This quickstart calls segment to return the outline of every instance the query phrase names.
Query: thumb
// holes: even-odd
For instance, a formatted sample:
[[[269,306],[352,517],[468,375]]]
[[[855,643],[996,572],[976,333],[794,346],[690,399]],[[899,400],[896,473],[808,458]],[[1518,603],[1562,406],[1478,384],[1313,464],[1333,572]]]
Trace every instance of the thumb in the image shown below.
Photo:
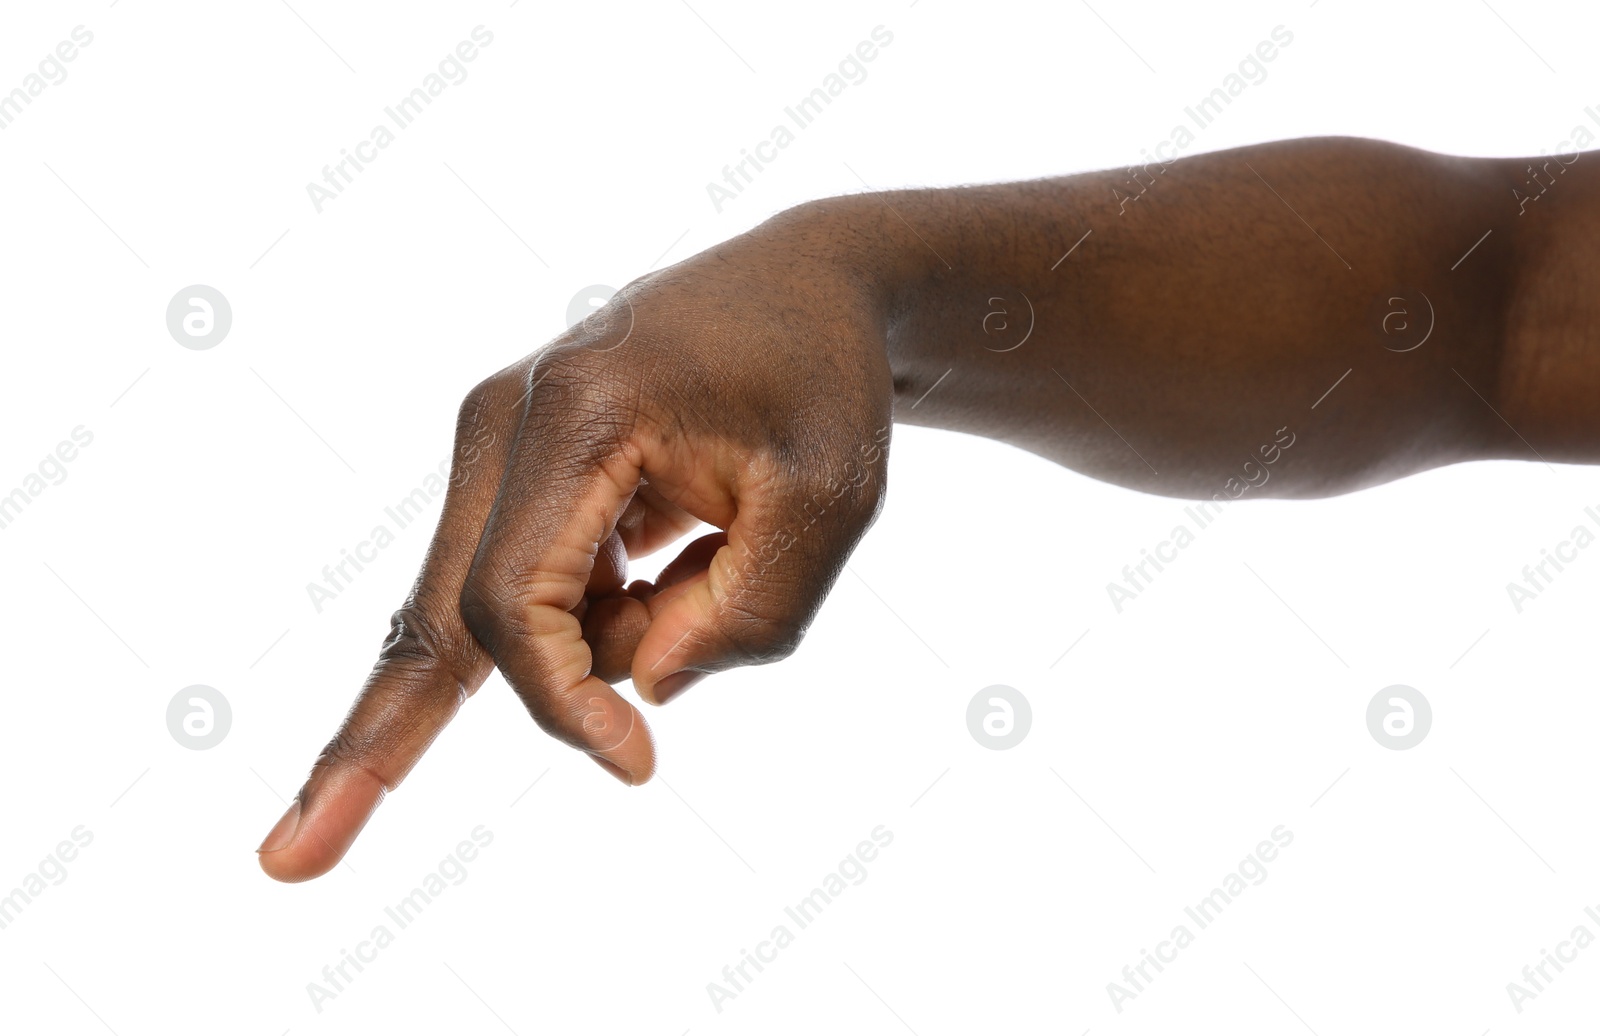
[[[741,497],[725,543],[717,549],[701,572],[682,578],[652,601],[652,619],[633,656],[634,686],[645,700],[661,705],[706,675],[737,667],[776,662],[793,654],[853,549],[879,513],[884,497],[883,466],[855,462],[842,464],[834,474],[790,479],[785,487],[768,484]]]

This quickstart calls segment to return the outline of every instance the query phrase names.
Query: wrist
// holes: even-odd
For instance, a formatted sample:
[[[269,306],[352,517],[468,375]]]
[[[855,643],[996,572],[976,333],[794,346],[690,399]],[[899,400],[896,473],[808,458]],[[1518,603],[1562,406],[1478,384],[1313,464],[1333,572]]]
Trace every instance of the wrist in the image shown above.
[[[942,191],[911,190],[832,197],[804,202],[769,221],[785,239],[783,244],[817,269],[820,280],[834,285],[833,291],[849,296],[869,328],[874,347],[880,350],[892,374],[897,402],[908,405],[948,368],[936,354],[941,344],[937,337],[926,333],[927,300],[950,290],[952,272],[942,253],[953,254],[955,243],[947,239],[951,228],[948,220],[927,218],[927,208]]]

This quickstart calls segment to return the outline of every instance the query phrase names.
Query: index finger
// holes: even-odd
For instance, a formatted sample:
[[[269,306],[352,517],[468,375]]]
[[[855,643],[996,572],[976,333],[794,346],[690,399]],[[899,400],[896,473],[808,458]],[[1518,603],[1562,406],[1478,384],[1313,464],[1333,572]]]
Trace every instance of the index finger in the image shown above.
[[[441,515],[418,578],[402,607],[393,614],[391,629],[377,661],[338,732],[322,751],[299,793],[258,850],[260,864],[267,875],[282,881],[302,881],[322,875],[339,863],[387,791],[397,787],[439,733],[493,670],[492,661],[462,624],[457,603],[510,450],[523,383],[513,367],[485,381],[469,393],[459,412],[450,478]]]

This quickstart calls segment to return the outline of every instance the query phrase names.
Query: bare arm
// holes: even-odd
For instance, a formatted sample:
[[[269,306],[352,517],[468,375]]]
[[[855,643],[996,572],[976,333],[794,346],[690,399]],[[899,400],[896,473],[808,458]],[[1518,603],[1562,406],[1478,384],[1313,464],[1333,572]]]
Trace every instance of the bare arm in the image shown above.
[[[1327,139],[1264,145],[1144,168],[1023,183],[830,199],[798,207],[739,237],[633,283],[584,323],[472,389],[461,409],[450,489],[426,561],[349,716],[260,850],[263,868],[283,881],[316,877],[337,863],[386,792],[396,787],[466,699],[498,668],[538,724],[629,785],[650,779],[656,754],[643,714],[612,685],[630,677],[643,701],[661,705],[705,675],[790,654],[884,499],[890,426],[897,420],[961,430],[1011,442],[1100,478],[1157,493],[1210,497],[1286,433],[1295,446],[1256,495],[1312,496],[1347,491],[1452,461],[1494,457],[1597,458],[1596,274],[1600,258],[1588,228],[1600,214],[1600,182],[1580,158],[1539,162],[1451,158],[1364,140]],[[654,583],[626,582],[627,561],[679,540],[701,521],[720,530],[687,546]]]
[[[1210,496],[1278,426],[1292,426],[1298,444],[1265,493],[1309,497],[1347,491],[1461,459],[1535,456],[1494,411],[1498,410],[1549,459],[1594,460],[1596,420],[1582,404],[1600,384],[1593,334],[1600,329],[1600,251],[1581,228],[1600,215],[1600,166],[1533,159],[1547,195],[1530,204],[1529,161],[1452,158],[1369,140],[1335,138],[1292,141],[1204,155],[1173,163],[1015,184],[860,196],[815,203],[816,219],[836,238],[846,226],[854,255],[885,287],[885,337],[896,387],[896,419],[1000,438],[1102,479],[1160,494]],[[1029,320],[1033,334],[1013,349]]]

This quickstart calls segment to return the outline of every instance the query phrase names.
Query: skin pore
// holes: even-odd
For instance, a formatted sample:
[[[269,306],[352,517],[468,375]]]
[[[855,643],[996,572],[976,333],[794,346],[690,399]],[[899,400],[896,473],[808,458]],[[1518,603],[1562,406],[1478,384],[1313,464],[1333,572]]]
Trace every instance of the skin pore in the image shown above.
[[[1284,427],[1296,442],[1255,496],[1316,497],[1355,490],[1443,464],[1490,457],[1590,462],[1600,457],[1600,425],[1588,403],[1600,385],[1593,334],[1600,325],[1600,246],[1585,229],[1600,213],[1600,177],[1576,155],[1536,159],[1461,159],[1363,139],[1319,138],[1260,145],[1123,170],[1017,183],[859,195],[805,203],[698,255],[635,281],[586,321],[475,387],[461,407],[449,493],[423,568],[354,707],[259,852],[263,870],[282,881],[311,879],[336,865],[386,792],[396,787],[464,701],[498,668],[541,727],[629,785],[650,779],[655,751],[642,713],[612,685],[630,677],[641,699],[660,705],[708,674],[790,654],[882,502],[894,421],[965,431],[1009,442],[1096,478],[1152,493],[1209,498]],[[626,561],[672,544],[704,522],[721,530],[689,543],[654,583],[626,581]]]

